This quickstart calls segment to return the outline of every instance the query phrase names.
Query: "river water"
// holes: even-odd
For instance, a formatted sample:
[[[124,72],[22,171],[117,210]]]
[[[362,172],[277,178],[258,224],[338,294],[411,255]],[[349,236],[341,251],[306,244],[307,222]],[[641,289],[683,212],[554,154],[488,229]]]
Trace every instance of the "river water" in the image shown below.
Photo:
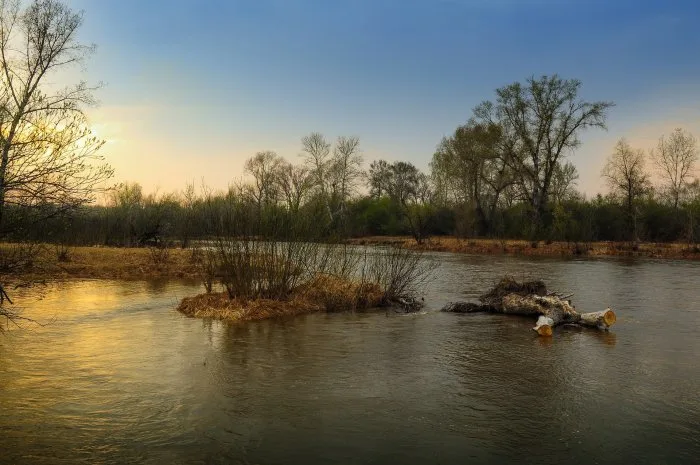
[[[426,312],[407,316],[386,313],[317,315],[239,325],[188,319],[173,310],[181,297],[199,292],[198,285],[178,282],[74,282],[46,288],[14,291],[26,315],[48,324],[0,334],[0,463],[241,463],[245,464],[378,463],[692,463],[700,458],[700,263],[664,261],[565,260],[432,254],[425,259],[441,263],[426,293]],[[610,333],[560,328],[551,339],[535,337],[531,320],[519,317],[445,314],[435,311],[447,302],[475,297],[506,272],[518,278],[541,277],[554,289],[573,292],[579,310],[593,311],[613,306],[619,321]]]

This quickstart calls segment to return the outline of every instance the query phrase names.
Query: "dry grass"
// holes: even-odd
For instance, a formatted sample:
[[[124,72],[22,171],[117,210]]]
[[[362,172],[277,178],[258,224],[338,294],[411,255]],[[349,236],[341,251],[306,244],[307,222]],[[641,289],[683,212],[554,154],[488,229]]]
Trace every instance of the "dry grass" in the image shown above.
[[[318,275],[313,279],[299,286],[294,293],[296,297],[321,305],[325,311],[330,312],[359,310],[378,307],[384,304],[385,297],[384,293],[378,284],[370,283],[359,283],[328,275]]]
[[[199,318],[208,318],[238,322],[293,316],[324,311],[331,312],[361,310],[382,306],[385,297],[378,285],[345,281],[334,276],[320,275],[298,287],[289,298],[282,300],[260,299],[245,301],[229,298],[226,292],[205,294],[184,298],[178,306],[178,310],[187,316]]]
[[[146,248],[80,247],[72,247],[67,250],[66,256],[60,256],[52,245],[40,246],[31,263],[5,276],[8,281],[19,280],[55,280],[75,278],[88,279],[146,279],[167,277],[178,278],[198,278],[198,268],[191,258],[191,251],[174,248],[169,250],[168,257],[165,263],[155,261],[150,250]],[[0,244],[0,254],[13,248],[14,244]]]
[[[684,243],[645,243],[631,244],[623,242],[604,242],[580,243],[555,242],[547,243],[543,241],[533,242],[523,240],[463,239],[450,236],[430,238],[424,245],[418,245],[411,237],[403,236],[375,236],[350,240],[355,245],[396,245],[410,249],[419,250],[489,255],[500,254],[514,255],[571,257],[578,256],[629,256],[655,258],[684,259],[700,260],[700,248],[690,246]]]
[[[220,293],[202,294],[192,297],[185,298],[179,303],[177,310],[188,316],[199,318],[210,318],[231,321],[251,321],[297,315],[317,312],[322,310],[322,306],[304,299],[294,298],[287,300],[258,299],[250,301],[241,301],[237,299],[230,299],[226,292]]]

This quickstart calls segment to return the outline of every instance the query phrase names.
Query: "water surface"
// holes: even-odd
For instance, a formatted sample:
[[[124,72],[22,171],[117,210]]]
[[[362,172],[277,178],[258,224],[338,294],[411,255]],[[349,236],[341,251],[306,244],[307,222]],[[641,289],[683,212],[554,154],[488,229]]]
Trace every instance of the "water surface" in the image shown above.
[[[239,325],[189,319],[173,310],[181,297],[198,292],[198,285],[176,282],[74,282],[42,290],[23,290],[14,296],[26,306],[25,314],[49,325],[0,335],[0,463],[259,463],[263,464],[354,463],[690,463],[700,457],[700,264],[691,262],[602,260],[567,261],[548,259],[431,254],[425,258],[442,264],[426,294],[426,313],[406,316],[385,313],[317,315]],[[558,330],[552,340],[534,336],[529,319],[494,315],[455,315],[436,312],[445,302],[475,297],[506,272],[518,278],[542,277],[552,288],[573,292],[578,310],[593,311],[612,306],[618,312],[618,324],[608,333],[585,330]]]

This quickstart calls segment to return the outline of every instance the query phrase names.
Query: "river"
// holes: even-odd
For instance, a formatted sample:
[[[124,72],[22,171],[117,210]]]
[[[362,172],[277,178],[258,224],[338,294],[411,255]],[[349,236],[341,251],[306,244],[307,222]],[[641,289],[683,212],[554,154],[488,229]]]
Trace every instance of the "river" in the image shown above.
[[[700,456],[700,263],[640,260],[563,260],[471,255],[428,254],[425,259],[441,263],[426,293],[426,312],[407,316],[381,312],[362,314],[316,314],[289,319],[236,325],[185,318],[173,309],[181,297],[199,292],[196,283],[85,281],[14,291],[26,315],[47,324],[0,334],[0,463],[141,463],[164,464],[195,463],[286,464],[337,463],[441,463],[692,463]],[[551,288],[572,292],[579,310],[596,311],[612,305],[619,319],[610,333],[559,328],[552,339],[539,338],[530,330],[533,321],[515,316],[443,314],[437,311],[445,302],[476,297],[506,272],[518,278],[543,278]]]

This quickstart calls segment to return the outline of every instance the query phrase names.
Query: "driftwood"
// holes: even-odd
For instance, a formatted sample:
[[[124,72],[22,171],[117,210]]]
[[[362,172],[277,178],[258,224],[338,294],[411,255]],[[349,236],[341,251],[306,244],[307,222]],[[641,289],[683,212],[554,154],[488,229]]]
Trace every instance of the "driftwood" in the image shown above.
[[[551,336],[555,325],[570,324],[596,328],[606,330],[616,322],[616,314],[609,308],[602,311],[590,313],[578,313],[575,309],[570,300],[573,294],[564,295],[547,291],[545,284],[541,281],[535,281],[520,283],[511,278],[505,277],[493,289],[479,298],[480,303],[466,302],[449,303],[441,311],[459,313],[468,313],[483,312],[522,315],[537,317],[537,322],[533,330],[542,336]]]

